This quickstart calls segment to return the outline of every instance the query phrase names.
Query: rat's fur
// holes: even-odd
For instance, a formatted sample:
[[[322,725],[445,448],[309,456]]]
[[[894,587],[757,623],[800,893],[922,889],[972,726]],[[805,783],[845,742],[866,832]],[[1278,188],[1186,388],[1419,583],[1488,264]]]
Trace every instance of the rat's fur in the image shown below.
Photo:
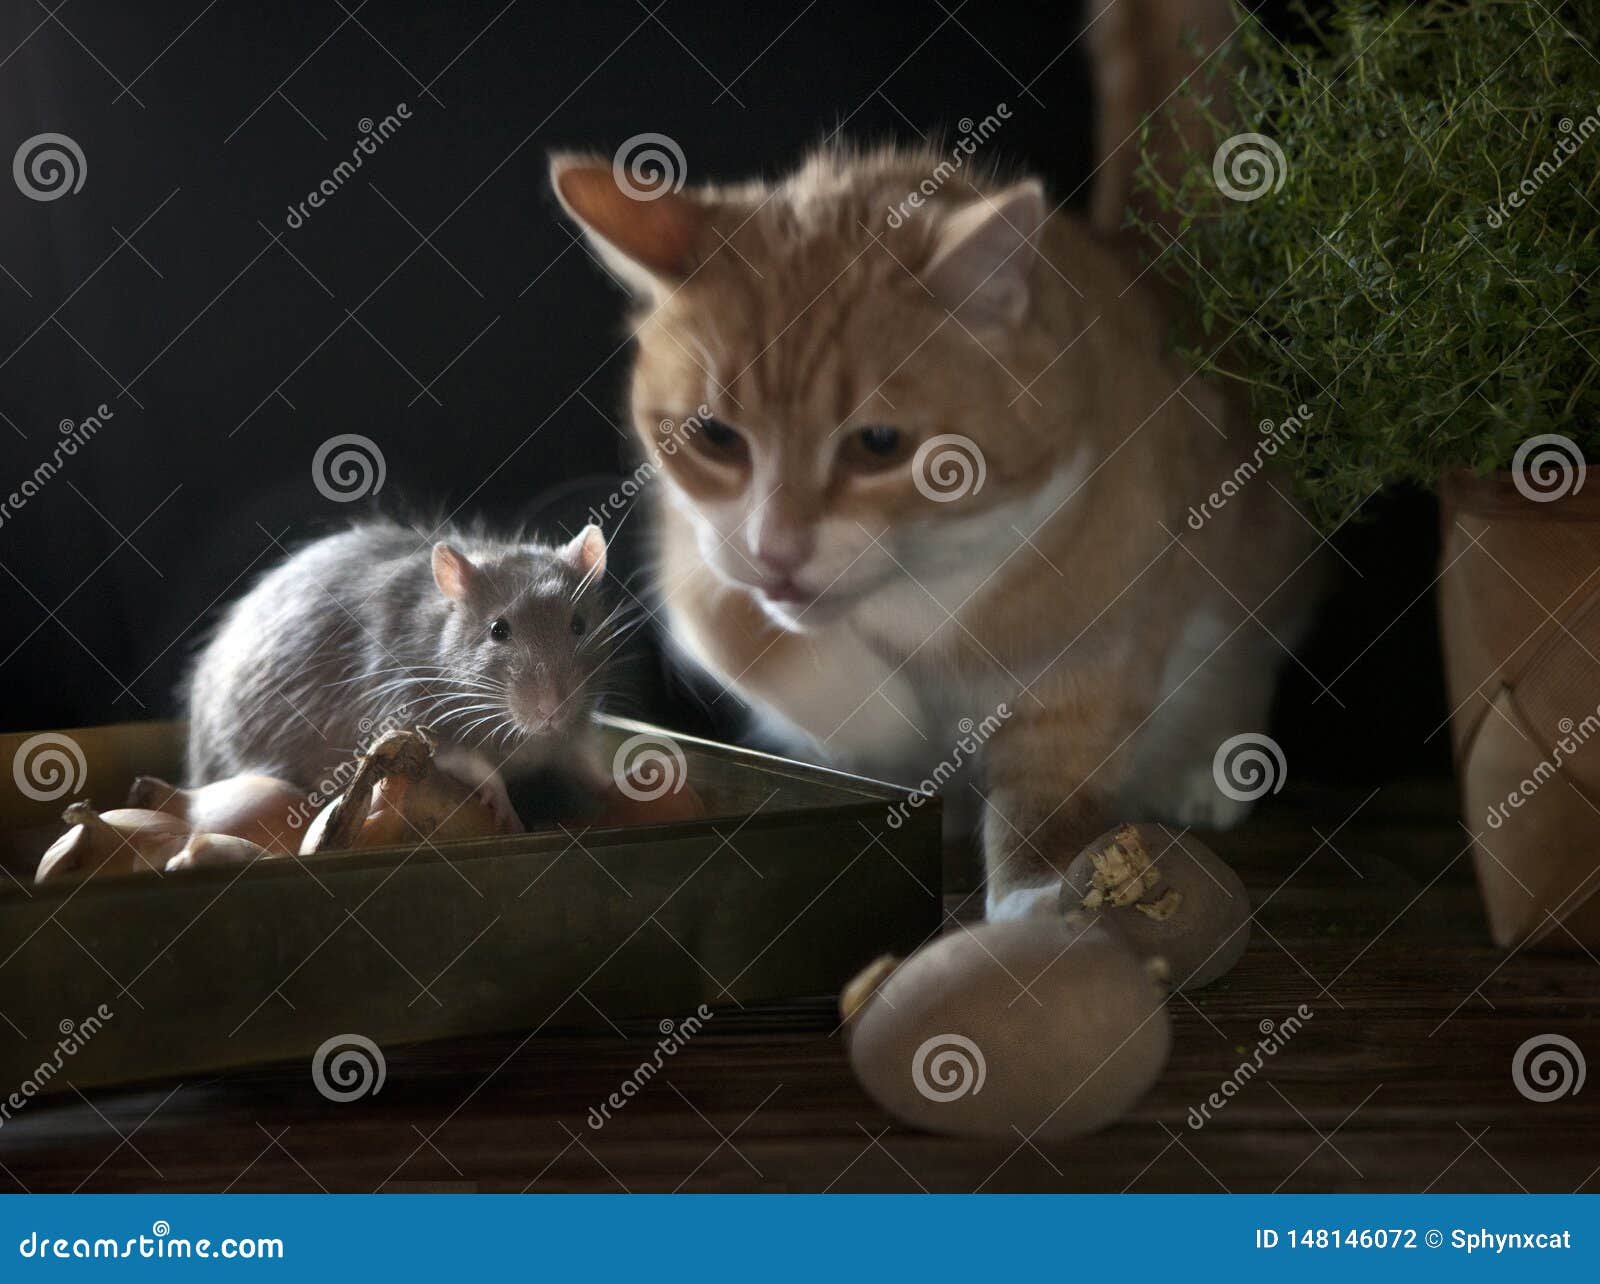
[[[982,741],[980,773],[991,913],[1004,911],[1007,893],[1039,885],[1109,819],[1120,791],[1122,813],[1220,825],[1243,813],[1212,783],[1212,753],[1232,733],[1264,729],[1275,671],[1305,625],[1312,591],[1310,527],[1269,477],[1254,480],[1194,531],[1185,519],[1249,457],[1259,434],[1224,390],[1196,381],[1171,349],[1168,303],[1106,224],[1097,229],[1048,207],[1038,182],[1003,183],[966,168],[947,174],[911,217],[891,217],[948,156],[889,148],[821,150],[788,179],[634,199],[619,194],[609,161],[558,156],[551,172],[559,199],[641,300],[630,405],[637,433],[665,481],[657,513],[661,595],[675,644],[813,752],[908,783],[950,759],[966,718],[996,729]],[[981,451],[987,479],[956,502],[932,502],[915,483],[913,459],[864,470],[839,448],[868,425],[895,425],[915,442],[957,433]],[[688,421],[700,404],[742,436],[731,453],[700,432],[671,454],[659,449],[661,421]],[[801,559],[792,579],[820,598],[805,607],[762,598],[763,555]],[[1160,100],[1129,85],[1127,51],[1105,91],[1128,109]],[[948,807],[973,801],[964,777],[942,776]],[[1141,34],[1112,22],[1104,39]]]
[[[392,521],[374,520],[312,543],[269,572],[228,611],[196,664],[189,690],[188,780],[196,785],[250,771],[265,772],[312,790],[385,729],[426,723],[445,747],[441,763],[479,786],[495,768],[534,766],[559,747],[564,758],[583,759],[600,666],[615,641],[615,620],[598,605],[596,583],[604,569],[604,544],[593,526],[565,547],[491,541],[470,531],[446,530],[427,537]],[[455,601],[435,578],[433,539],[464,556],[468,581]],[[547,728],[535,734],[541,697],[557,704]],[[494,642],[487,630],[496,617],[508,621],[510,637]],[[580,637],[570,630],[575,612],[587,626]]]

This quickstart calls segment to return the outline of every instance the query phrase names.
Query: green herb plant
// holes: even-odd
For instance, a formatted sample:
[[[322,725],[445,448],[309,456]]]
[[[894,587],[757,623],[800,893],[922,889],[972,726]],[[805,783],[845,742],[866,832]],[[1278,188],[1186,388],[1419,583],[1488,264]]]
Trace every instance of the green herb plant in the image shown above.
[[[1281,448],[1309,508],[1327,529],[1349,519],[1376,491],[1404,481],[1432,488],[1447,471],[1508,468],[1519,444],[1535,434],[1563,434],[1590,460],[1600,460],[1600,82],[1593,27],[1599,4],[1530,0],[1336,0],[1323,18],[1300,11],[1308,35],[1285,44],[1244,14],[1233,58],[1213,77],[1186,90],[1211,127],[1174,183],[1146,163],[1139,182],[1174,219],[1177,243],[1161,252],[1159,268],[1192,297],[1199,324],[1179,341],[1199,370],[1246,385],[1256,417],[1278,419],[1303,402],[1318,410]],[[1225,93],[1236,111],[1216,111]]]

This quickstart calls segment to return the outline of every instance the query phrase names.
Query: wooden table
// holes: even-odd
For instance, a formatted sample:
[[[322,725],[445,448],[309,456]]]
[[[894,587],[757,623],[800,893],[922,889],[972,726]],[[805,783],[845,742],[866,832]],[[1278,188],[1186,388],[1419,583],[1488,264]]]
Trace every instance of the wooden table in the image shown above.
[[[657,1046],[654,1026],[594,1036],[493,1037],[388,1052],[387,1079],[380,1094],[341,1106],[319,1096],[304,1061],[186,1082],[34,1101],[0,1129],[0,1183],[31,1190],[930,1191],[1600,1191],[1600,1083],[1546,1104],[1525,1099],[1512,1080],[1512,1058],[1524,1039],[1553,1032],[1574,1040],[1600,1068],[1600,960],[1588,953],[1508,955],[1489,944],[1448,785],[1430,781],[1361,794],[1287,792],[1242,830],[1215,841],[1245,877],[1257,909],[1256,930],[1244,961],[1211,989],[1173,999],[1174,1055],[1159,1084],[1126,1120],[1098,1135],[1067,1144],[958,1141],[916,1133],[890,1121],[853,1084],[830,997],[719,1013],[599,1130],[588,1116]],[[1190,1115],[1255,1049],[1263,1022],[1280,1022],[1305,1003],[1313,1017],[1201,1128]],[[970,918],[977,899],[952,894],[950,908]]]

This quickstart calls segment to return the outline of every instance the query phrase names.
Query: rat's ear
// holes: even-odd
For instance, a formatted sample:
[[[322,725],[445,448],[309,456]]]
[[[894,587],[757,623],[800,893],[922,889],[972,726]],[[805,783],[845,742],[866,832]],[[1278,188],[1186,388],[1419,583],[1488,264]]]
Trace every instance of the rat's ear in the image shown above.
[[[938,302],[968,324],[1016,324],[1025,313],[1029,302],[1029,279],[1033,269],[1034,246],[1047,216],[1043,190],[1036,180],[1027,180],[991,197],[981,197],[947,217],[921,279]]]
[[[607,264],[635,290],[645,293],[669,291],[690,273],[694,254],[709,220],[708,210],[695,200],[672,190],[665,175],[662,186],[644,190],[632,184],[626,171],[618,173],[615,165],[590,156],[555,154],[550,161],[550,182],[565,212],[585,231]]]
[[[581,574],[587,582],[592,582],[602,577],[605,571],[607,550],[605,541],[599,526],[591,523],[559,550],[559,556]]]
[[[442,542],[436,544],[432,551],[432,569],[436,586],[445,597],[453,601],[465,600],[478,577],[478,569],[471,560],[451,545]]]

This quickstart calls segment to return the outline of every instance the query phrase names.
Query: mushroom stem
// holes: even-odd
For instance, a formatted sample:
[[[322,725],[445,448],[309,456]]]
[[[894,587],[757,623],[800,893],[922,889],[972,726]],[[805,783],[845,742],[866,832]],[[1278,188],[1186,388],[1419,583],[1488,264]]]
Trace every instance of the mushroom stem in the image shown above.
[[[847,983],[841,992],[839,1004],[841,1018],[848,1022],[861,1010],[881,986],[903,961],[899,956],[885,954],[878,957]]]

